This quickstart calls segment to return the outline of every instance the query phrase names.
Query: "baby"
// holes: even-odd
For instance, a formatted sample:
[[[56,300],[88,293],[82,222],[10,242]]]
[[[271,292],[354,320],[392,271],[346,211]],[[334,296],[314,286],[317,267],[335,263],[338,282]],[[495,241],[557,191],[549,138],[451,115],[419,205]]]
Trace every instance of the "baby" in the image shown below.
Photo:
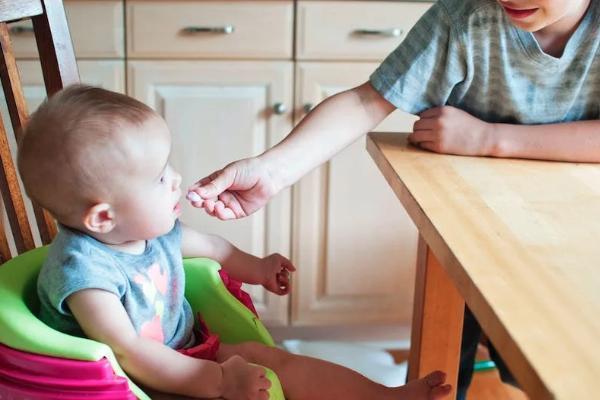
[[[198,232],[178,222],[181,177],[168,163],[171,144],[170,134],[164,120],[149,107],[130,97],[95,87],[74,85],[58,93],[46,102],[32,115],[19,147],[18,166],[27,193],[36,202],[50,211],[59,223],[59,233],[52,244],[38,280],[42,320],[52,327],[69,334],[86,336],[110,346],[124,370],[135,380],[154,390],[200,398],[267,399],[270,384],[261,365],[271,368],[280,378],[286,397],[293,399],[436,399],[446,396],[450,390],[441,371],[402,387],[390,388],[377,384],[346,368],[317,359],[293,355],[279,349],[251,342],[234,345],[219,343],[215,336],[194,330],[194,318],[189,304],[184,297],[184,277],[182,257],[206,257],[216,260],[233,279],[252,284],[260,284],[273,293],[283,295],[289,293],[289,274],[296,269],[285,257],[275,254],[259,258],[241,251],[223,238]]]

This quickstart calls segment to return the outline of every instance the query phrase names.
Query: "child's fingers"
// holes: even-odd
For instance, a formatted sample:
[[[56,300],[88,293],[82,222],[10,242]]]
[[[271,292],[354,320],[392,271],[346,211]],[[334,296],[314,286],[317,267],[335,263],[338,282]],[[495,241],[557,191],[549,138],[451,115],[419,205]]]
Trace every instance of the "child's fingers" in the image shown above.
[[[203,208],[204,199],[197,194],[197,193],[193,191],[189,191],[186,196],[186,198],[190,203],[193,206],[197,208]]]
[[[267,390],[271,387],[271,383],[269,379],[266,378],[266,376],[262,376],[260,379],[260,390]]]
[[[221,174],[222,170],[218,170],[203,178],[199,180],[190,186],[188,187],[188,191],[193,191],[199,195],[204,195],[204,193],[202,193],[205,189],[200,190],[200,188],[207,187],[205,186],[209,184],[213,181]]]
[[[296,271],[296,267],[292,264],[292,262],[284,257],[281,264],[283,269],[290,271]]]
[[[227,220],[236,218],[236,217],[233,211],[229,208],[227,208],[223,202],[219,200],[219,201],[215,202],[214,211],[214,216],[222,220]]]
[[[420,147],[433,152],[439,152],[439,148],[436,142],[430,141],[424,141],[419,143],[418,142],[419,147]]]
[[[419,131],[415,131],[409,135],[409,141],[414,144],[419,144],[423,142],[431,142],[435,141],[435,132],[431,130],[417,130]]]
[[[209,199],[205,199],[203,202],[203,206],[202,206],[209,215],[213,215],[215,206],[215,204],[217,200],[216,198],[211,198]]]
[[[289,276],[285,275],[278,275],[277,277],[277,281],[280,287],[281,286],[288,286],[289,284]]]
[[[434,107],[427,110],[426,110],[420,114],[419,113],[419,117],[424,118],[435,118],[440,116],[442,109],[442,107]]]
[[[420,119],[416,121],[413,125],[413,132],[417,131],[430,130],[434,129],[436,128],[438,123],[438,119],[434,118],[429,118],[425,119]]]
[[[285,276],[283,276],[277,278],[277,284],[278,294],[283,295],[289,293],[290,287],[290,282],[289,277]]]
[[[222,170],[216,171],[207,177],[204,178],[199,181],[199,186],[194,189],[201,197],[206,198],[217,196],[230,187],[233,182],[235,175],[231,170],[226,168]]]
[[[199,180],[190,186],[188,187],[188,191],[192,191],[197,189],[200,187],[205,185],[211,181],[211,177],[214,173],[210,175]]]
[[[238,200],[234,195],[227,191],[219,195],[219,199],[225,204],[226,208],[230,209],[233,213],[236,218],[240,218],[246,216],[246,214]]]

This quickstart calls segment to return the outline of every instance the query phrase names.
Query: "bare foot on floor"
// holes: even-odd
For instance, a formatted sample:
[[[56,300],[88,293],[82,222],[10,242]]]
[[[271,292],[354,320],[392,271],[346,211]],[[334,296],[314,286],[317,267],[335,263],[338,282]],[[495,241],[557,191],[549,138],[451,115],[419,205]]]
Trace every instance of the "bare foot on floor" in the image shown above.
[[[399,388],[399,395],[398,399],[415,400],[435,400],[442,399],[450,393],[451,389],[451,385],[445,384],[446,374],[440,371],[435,371],[420,379],[408,382],[407,384]]]

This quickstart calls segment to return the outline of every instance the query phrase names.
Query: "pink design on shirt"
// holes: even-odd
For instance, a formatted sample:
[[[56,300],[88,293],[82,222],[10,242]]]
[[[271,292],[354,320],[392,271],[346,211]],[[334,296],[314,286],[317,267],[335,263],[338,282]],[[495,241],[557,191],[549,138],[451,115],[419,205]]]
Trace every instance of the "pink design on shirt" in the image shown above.
[[[162,295],[165,295],[167,291],[167,286],[168,282],[167,275],[166,271],[161,272],[161,269],[157,262],[150,267],[148,275],[158,290]]]
[[[148,321],[142,324],[139,335],[145,338],[156,340],[161,343],[164,343],[164,334],[162,328],[161,319],[159,315],[155,315],[151,321]]]
[[[143,337],[152,339],[164,343],[164,334],[162,327],[161,318],[164,312],[164,302],[161,296],[157,296],[157,292],[164,296],[167,291],[168,280],[166,271],[161,272],[160,264],[154,262],[148,269],[147,276],[138,273],[134,278],[134,282],[141,286],[143,292],[148,301],[155,308],[155,314],[152,320],[142,323],[139,334]]]

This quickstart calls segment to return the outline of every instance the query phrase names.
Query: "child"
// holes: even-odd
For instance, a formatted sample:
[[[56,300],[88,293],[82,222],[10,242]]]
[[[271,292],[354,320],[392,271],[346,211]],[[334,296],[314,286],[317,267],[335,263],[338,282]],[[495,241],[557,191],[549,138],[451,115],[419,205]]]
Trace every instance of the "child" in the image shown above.
[[[86,336],[109,345],[126,372],[145,386],[158,391],[205,398],[246,399],[267,399],[270,382],[264,377],[264,368],[249,363],[270,367],[277,373],[289,399],[438,399],[449,393],[450,387],[443,384],[444,376],[440,371],[404,387],[390,388],[379,385],[352,371],[320,360],[292,355],[281,350],[255,343],[220,344],[211,336],[205,344],[199,341],[208,332],[194,333],[191,308],[183,296],[184,280],[181,256],[208,257],[218,261],[232,278],[251,284],[261,284],[269,291],[282,295],[289,291],[289,273],[296,269],[287,259],[277,253],[261,259],[243,252],[222,238],[197,232],[178,222],[181,177],[168,163],[171,141],[165,121],[147,106],[129,97],[98,88],[76,85],[61,91],[45,103],[33,114],[19,147],[18,167],[26,189],[31,198],[52,213],[60,224],[60,232],[51,246],[38,280],[38,291],[41,304],[41,317],[47,324],[66,333]]]
[[[241,218],[261,208],[274,195],[375,127],[389,114],[397,108],[420,116],[409,139],[413,144],[436,152],[463,155],[541,159],[578,162],[600,162],[600,106],[598,100],[600,85],[600,0],[438,0],[418,22],[400,46],[386,59],[365,84],[326,99],[317,107],[280,143],[260,156],[235,162],[199,181],[188,194],[192,204],[221,219]],[[467,309],[464,328],[458,398],[464,400],[471,377],[476,348],[481,332],[477,322]],[[370,198],[358,187],[359,197]],[[508,378],[508,371],[502,367],[503,377]]]

